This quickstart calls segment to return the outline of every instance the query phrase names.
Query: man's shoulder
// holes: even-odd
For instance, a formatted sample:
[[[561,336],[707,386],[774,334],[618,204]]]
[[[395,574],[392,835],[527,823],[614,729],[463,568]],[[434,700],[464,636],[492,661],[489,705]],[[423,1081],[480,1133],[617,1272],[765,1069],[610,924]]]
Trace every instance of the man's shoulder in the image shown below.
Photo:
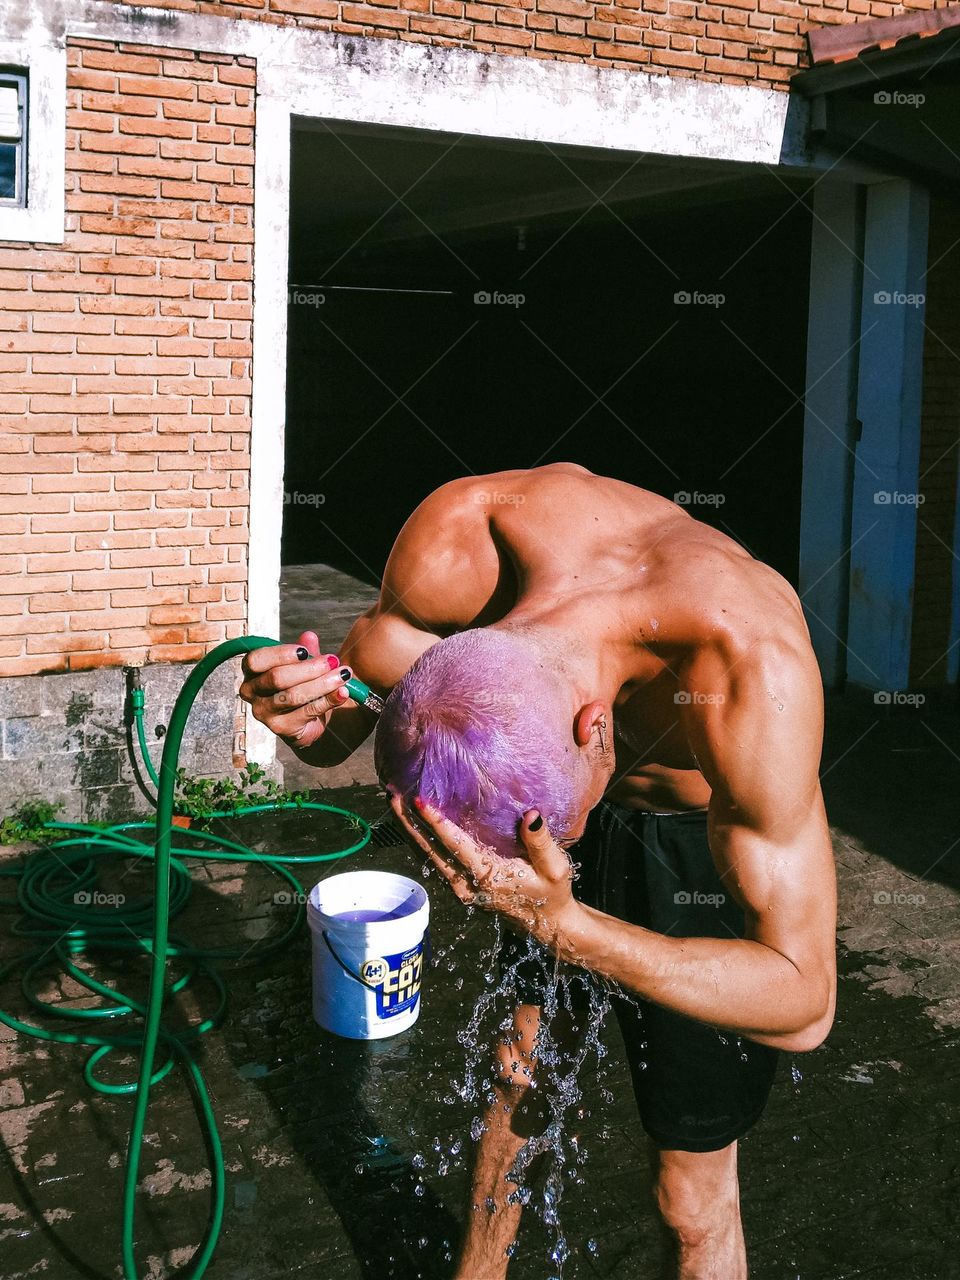
[[[788,668],[819,673],[801,603],[793,586],[773,568],[745,554],[737,545],[706,539],[687,546],[684,553],[675,560],[670,576],[670,588],[679,603],[681,628],[690,660],[701,659],[700,666],[712,658],[740,676],[756,676],[772,669],[782,672]]]

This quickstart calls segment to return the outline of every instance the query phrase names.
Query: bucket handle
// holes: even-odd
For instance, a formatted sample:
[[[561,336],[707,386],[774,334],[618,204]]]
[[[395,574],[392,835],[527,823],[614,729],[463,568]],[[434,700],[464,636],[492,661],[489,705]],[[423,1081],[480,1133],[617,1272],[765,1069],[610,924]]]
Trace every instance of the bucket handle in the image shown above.
[[[381,983],[371,983],[357,974],[347,966],[332,944],[327,931],[323,930],[321,935],[329,951],[346,975],[354,981],[370,990],[375,990]],[[425,952],[425,957],[429,966],[432,960],[432,948],[430,940],[429,927],[424,933],[422,944]]]

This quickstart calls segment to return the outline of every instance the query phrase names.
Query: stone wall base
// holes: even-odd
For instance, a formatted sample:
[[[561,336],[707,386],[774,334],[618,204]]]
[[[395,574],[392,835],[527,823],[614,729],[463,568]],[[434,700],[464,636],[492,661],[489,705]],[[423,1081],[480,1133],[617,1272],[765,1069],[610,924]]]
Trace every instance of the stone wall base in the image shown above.
[[[153,808],[147,796],[155,792],[139,761],[135,730],[127,709],[126,679],[120,667],[80,672],[7,678],[0,683],[0,817],[15,810],[27,800],[38,799],[63,802],[62,820],[114,822],[150,815]],[[238,702],[239,664],[235,661],[221,665],[203,685],[189,718],[179,762],[190,774],[218,778],[233,773]],[[191,664],[156,664],[143,667],[141,677],[145,695],[145,731],[154,764],[158,768],[164,740],[156,726],[167,726],[174,702],[191,669]]]

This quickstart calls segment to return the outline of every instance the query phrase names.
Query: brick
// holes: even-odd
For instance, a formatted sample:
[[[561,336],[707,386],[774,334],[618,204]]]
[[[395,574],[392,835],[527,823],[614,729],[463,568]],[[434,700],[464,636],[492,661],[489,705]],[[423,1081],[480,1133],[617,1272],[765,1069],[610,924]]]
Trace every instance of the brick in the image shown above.
[[[593,51],[593,42],[587,39],[547,34],[537,34],[536,39],[536,48],[588,57]]]
[[[164,102],[162,106],[162,112],[165,119],[190,121],[208,123],[213,119],[213,109],[211,105],[203,102]]]
[[[0,595],[30,595],[34,592],[46,595],[54,591],[69,591],[70,581],[68,573],[32,573],[28,576],[0,577]]]
[[[149,594],[150,606],[171,605],[177,605],[183,602],[185,588],[177,587],[159,588],[151,585]],[[132,605],[139,605],[143,603],[144,597],[143,590],[121,590],[110,592],[110,607],[115,608],[122,608]]]
[[[35,515],[31,521],[31,530],[37,532],[72,532],[87,533],[108,530],[110,525],[110,517],[83,510],[77,501],[76,510],[71,514]]]
[[[185,566],[181,568],[154,569],[152,576],[154,586],[163,586],[197,584],[203,582],[206,575],[200,567]]]
[[[538,11],[548,13],[557,14],[584,19],[593,18],[596,6],[583,0],[536,0],[536,7]]]
[[[651,55],[649,49],[615,42],[609,44],[597,45],[596,56],[600,58],[622,60],[639,63],[649,63]]]
[[[5,678],[63,671],[67,670],[67,658],[62,655],[51,657],[42,661],[33,656],[26,658],[6,658],[0,659],[0,677]]]
[[[195,86],[178,79],[155,76],[144,77],[121,75],[117,83],[118,92],[123,97],[130,95],[146,98],[163,98],[165,103],[170,100],[193,101],[196,96]]]
[[[158,149],[157,141],[148,137],[120,134],[94,133],[81,135],[81,150],[103,154],[113,154],[131,156],[155,156]]]
[[[75,535],[74,541],[77,551],[94,548],[105,550],[151,546],[151,535],[147,533],[109,533],[107,534],[89,534]],[[36,541],[37,536],[33,535],[32,542]]]
[[[154,645],[149,650],[147,659],[151,662],[197,662],[204,654],[204,649],[202,645],[188,644],[170,644],[166,645]]]
[[[152,56],[137,56],[126,52],[120,53],[102,50],[86,50],[82,59],[84,67],[101,69],[127,73],[136,72],[152,75],[158,74],[161,68],[159,59]]]
[[[686,68],[692,70],[699,70],[703,68],[705,59],[701,55],[685,53],[673,50],[653,49],[649,58],[653,64],[662,66]]]

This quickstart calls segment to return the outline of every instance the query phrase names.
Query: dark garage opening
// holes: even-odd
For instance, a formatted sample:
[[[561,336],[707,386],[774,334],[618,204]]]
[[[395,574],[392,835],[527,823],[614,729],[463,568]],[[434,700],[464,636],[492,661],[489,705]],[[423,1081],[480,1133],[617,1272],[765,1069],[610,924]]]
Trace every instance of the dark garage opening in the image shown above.
[[[374,583],[403,521],[426,494],[453,477],[567,459],[665,495],[691,494],[693,514],[723,529],[795,583],[797,577],[810,224],[803,179],[744,165],[652,162],[617,153],[302,120],[292,135],[284,564],[326,563]]]

